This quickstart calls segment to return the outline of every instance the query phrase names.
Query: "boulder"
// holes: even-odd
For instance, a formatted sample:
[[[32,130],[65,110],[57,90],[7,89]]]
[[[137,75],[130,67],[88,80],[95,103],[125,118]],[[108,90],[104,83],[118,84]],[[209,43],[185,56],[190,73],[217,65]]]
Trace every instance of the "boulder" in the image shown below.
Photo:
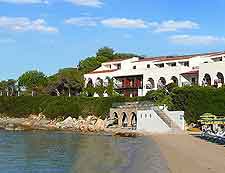
[[[95,129],[98,131],[103,131],[105,128],[105,121],[101,119],[98,119],[95,125]]]
[[[73,128],[75,126],[76,122],[75,123],[72,117],[69,117],[64,120],[64,121],[56,123],[56,127],[59,128]]]
[[[80,131],[84,132],[88,132],[88,126],[85,122],[84,124],[81,124],[79,130],[80,128]]]
[[[89,116],[86,118],[86,122],[91,125],[95,125],[96,123],[98,118],[94,116]]]
[[[95,132],[96,130],[94,125],[88,125],[88,131],[91,132]]]
[[[80,116],[79,115],[78,120],[85,120]]]

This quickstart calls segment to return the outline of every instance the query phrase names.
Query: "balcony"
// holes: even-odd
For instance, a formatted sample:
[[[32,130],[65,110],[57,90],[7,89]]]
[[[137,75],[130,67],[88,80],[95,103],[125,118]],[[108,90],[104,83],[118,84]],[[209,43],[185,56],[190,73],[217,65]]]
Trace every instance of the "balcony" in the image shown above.
[[[114,88],[117,89],[142,89],[143,88],[142,81],[137,81],[133,82],[129,81],[130,82],[126,81],[124,82],[118,82],[114,84]]]

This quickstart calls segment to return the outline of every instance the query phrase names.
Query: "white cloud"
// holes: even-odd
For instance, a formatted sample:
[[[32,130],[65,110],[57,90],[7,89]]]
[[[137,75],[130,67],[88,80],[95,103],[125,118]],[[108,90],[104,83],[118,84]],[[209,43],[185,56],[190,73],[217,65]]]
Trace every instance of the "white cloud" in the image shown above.
[[[83,6],[97,7],[101,7],[103,4],[102,0],[65,0],[65,1],[73,3],[74,5]]]
[[[109,18],[111,19],[106,19],[101,21],[101,22],[103,25],[115,28],[146,28],[148,27],[146,22],[143,20],[139,19],[135,19],[119,18]]]
[[[29,18],[25,17],[11,17],[1,16],[0,19],[0,28],[9,30],[13,31],[22,32],[29,31],[46,32],[58,32],[58,29],[54,27],[48,26],[44,19],[30,20]]]
[[[46,0],[0,0],[0,2],[6,3],[21,4],[42,4],[40,3],[48,4],[48,1]]]
[[[79,26],[86,26],[90,27],[92,26],[96,26],[98,23],[99,18],[89,17],[73,17],[75,18],[70,18],[65,20],[65,23],[68,24]]]
[[[0,44],[2,44],[15,43],[16,41],[16,40],[11,38],[0,38]]]
[[[168,20],[170,21],[165,21],[161,23],[155,23],[157,22],[150,23],[150,26],[155,27],[155,31],[158,32],[173,32],[185,29],[197,29],[199,28],[199,24],[195,22],[187,20],[185,21],[180,21]]]
[[[175,44],[190,45],[208,45],[220,43],[225,43],[225,37],[218,37],[207,35],[209,36],[200,36],[184,35],[176,35],[169,37],[169,41]]]

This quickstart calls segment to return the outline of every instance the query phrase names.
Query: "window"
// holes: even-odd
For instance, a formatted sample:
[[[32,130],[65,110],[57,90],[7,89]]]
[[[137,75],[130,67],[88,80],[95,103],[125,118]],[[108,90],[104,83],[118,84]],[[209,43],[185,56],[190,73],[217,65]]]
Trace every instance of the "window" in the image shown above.
[[[162,64],[155,64],[157,67],[162,68],[164,67],[164,63],[160,63]]]
[[[110,70],[111,69],[111,65],[109,65]]]
[[[149,118],[151,118],[151,114],[149,114]]]
[[[121,64],[117,64],[117,69],[121,69]]]
[[[173,67],[176,66],[176,65],[175,61],[174,63],[171,63],[172,68]]]
[[[147,118],[147,114],[145,114],[145,118]]]
[[[150,64],[147,64],[147,68],[150,68]]]
[[[142,119],[142,115],[141,113],[141,117]]]
[[[222,61],[222,57],[216,57],[218,58],[213,58],[213,61],[216,62]]]
[[[176,66],[176,62],[171,62],[173,63],[167,63],[167,65],[171,67],[175,67]]]
[[[189,61],[185,61],[187,62],[184,62],[184,66],[190,67],[189,66]]]
[[[192,85],[195,85],[196,83],[196,79],[194,78],[192,78]]]
[[[133,66],[133,69],[136,69],[136,66]]]

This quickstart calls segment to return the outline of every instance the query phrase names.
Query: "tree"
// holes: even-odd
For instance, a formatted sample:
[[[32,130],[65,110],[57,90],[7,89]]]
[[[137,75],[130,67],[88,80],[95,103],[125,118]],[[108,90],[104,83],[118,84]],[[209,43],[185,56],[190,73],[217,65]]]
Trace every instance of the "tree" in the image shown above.
[[[113,59],[114,54],[114,50],[112,48],[106,47],[105,47],[98,49],[98,50],[96,54],[96,57],[104,57],[108,59],[109,60]]]
[[[7,89],[9,93],[8,92],[8,96],[13,96],[16,90],[16,85],[17,81],[13,79],[9,79],[7,82]]]
[[[81,60],[79,64],[79,70],[84,74],[92,71],[99,67],[100,67],[101,64],[97,61],[96,57],[89,57],[84,60]]]
[[[57,96],[61,95],[62,94],[67,94],[68,96],[75,95],[79,95],[82,90],[84,86],[84,81],[82,73],[77,69],[75,68],[67,68],[59,70],[59,72],[53,76],[48,79],[50,79],[49,81],[48,92],[54,94],[55,92]]]
[[[31,71],[26,72],[19,77],[18,82],[19,86],[24,87],[22,88],[28,89],[32,91],[32,96],[34,96],[34,92],[36,91],[37,93],[37,90],[43,88],[47,83],[47,78],[43,72],[39,72],[35,70]]]
[[[0,84],[0,96],[4,96],[3,95],[6,90],[6,85],[5,81],[1,81]]]

